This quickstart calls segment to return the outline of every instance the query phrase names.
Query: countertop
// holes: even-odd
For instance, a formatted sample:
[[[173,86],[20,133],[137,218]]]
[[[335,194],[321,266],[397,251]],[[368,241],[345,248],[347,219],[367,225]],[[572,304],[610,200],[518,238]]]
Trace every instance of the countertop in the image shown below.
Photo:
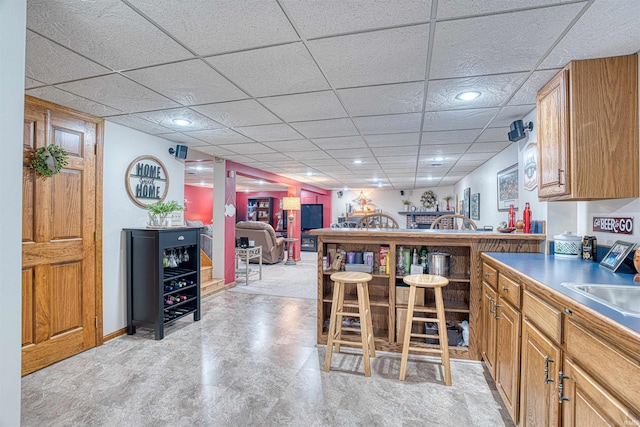
[[[576,301],[640,334],[640,317],[624,315],[609,307],[561,285],[565,282],[607,284],[640,286],[640,282],[633,282],[634,274],[630,273],[614,273],[602,267],[596,262],[585,261],[577,257],[575,259],[557,258],[552,255],[548,255],[536,253],[509,253],[485,252],[486,255],[541,284],[551,288],[561,294]]]

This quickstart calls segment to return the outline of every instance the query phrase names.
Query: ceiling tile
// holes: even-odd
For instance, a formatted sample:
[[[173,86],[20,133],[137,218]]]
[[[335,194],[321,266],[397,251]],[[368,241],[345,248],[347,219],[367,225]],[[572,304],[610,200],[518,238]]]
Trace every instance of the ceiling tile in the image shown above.
[[[252,140],[229,129],[215,129],[213,130],[205,130],[189,132],[184,132],[185,134],[212,144],[216,144],[245,143],[253,142]]]
[[[284,0],[285,8],[292,18],[295,26],[305,38],[311,38],[335,34],[408,24],[427,21],[430,15],[431,5],[431,0],[404,0],[400,2],[372,2],[368,0],[324,0],[320,2],[303,2],[296,0]]]
[[[129,0],[132,4],[164,28],[183,43],[201,55],[211,54],[293,41],[299,39],[276,1],[252,0],[206,0],[181,0],[180,7],[176,7],[175,0]]]
[[[441,22],[437,23],[430,74],[430,78],[446,78],[522,71],[531,69],[560,35],[564,29],[579,12],[583,5],[579,3],[511,13]]]
[[[448,130],[471,129],[484,128],[500,109],[496,108],[485,108],[483,109],[457,110],[434,112],[425,113],[423,128],[424,131],[437,131]]]
[[[425,78],[425,74],[428,33],[428,24],[377,31],[309,41],[308,46],[333,87],[339,88],[420,80]]]
[[[338,90],[338,93],[344,104],[347,110],[351,116],[362,116],[404,113],[421,112],[423,107],[424,87],[424,82],[406,83],[364,87]]]
[[[28,77],[25,77],[25,89],[30,89],[36,87],[45,85],[44,83]]]
[[[315,151],[293,152],[287,154],[292,158],[301,161],[311,160],[324,159],[328,159],[331,157],[323,151],[319,150],[313,150]]]
[[[325,171],[331,171],[333,167],[341,167],[339,162],[334,159],[309,159],[305,160],[305,164],[314,167],[321,167]]]
[[[287,121],[303,121],[342,118],[348,116],[333,91],[317,92],[264,98],[260,98],[260,102],[284,120]]]
[[[527,74],[525,73],[512,73],[510,74],[505,74],[486,76],[482,76],[430,81],[428,85],[425,111],[429,111],[461,109],[503,106],[512,94],[519,86]],[[470,91],[476,91],[482,93],[479,97],[473,100],[469,101],[460,100],[456,98],[458,94]]]
[[[267,141],[290,140],[301,139],[301,135],[299,134],[289,126],[285,124],[271,124],[265,125],[239,127],[234,129],[254,140],[267,142]]]
[[[210,145],[200,140],[184,134],[177,132],[172,133],[164,134],[158,134],[157,136],[173,141],[178,142],[189,147],[196,147]]]
[[[371,135],[365,135],[364,138],[370,147],[386,147],[395,146],[418,145],[419,143],[420,133],[402,133],[400,134],[393,134]]]
[[[163,32],[124,3],[118,0],[84,1],[72,1],[30,0],[27,4],[27,28],[32,30],[104,66],[117,70],[147,66],[189,58],[191,54]]]
[[[49,84],[90,77],[97,75],[110,73],[110,70],[67,49],[28,30],[26,36],[26,55],[25,74],[26,76]]]
[[[511,106],[504,107],[500,112],[496,118],[491,122],[491,127],[498,127],[509,126],[513,121],[522,119],[530,113],[535,108],[535,104],[533,105]]]
[[[420,123],[422,115],[419,113],[411,113],[407,114],[404,114],[377,116],[359,117],[354,118],[353,121],[363,134],[378,134],[391,133],[416,132],[420,130]]]
[[[191,108],[229,127],[259,125],[281,123],[281,120],[261,105],[256,100],[244,100],[238,101],[196,106]]]
[[[366,148],[367,146],[363,140],[360,136],[353,136],[349,137],[344,137],[322,138],[316,138],[312,140],[319,148],[324,149],[336,149],[348,147],[349,148]]]
[[[344,147],[340,149],[327,149],[326,152],[332,157],[336,159],[354,159],[371,156],[371,151],[367,148],[358,148]]]
[[[292,157],[282,153],[274,152],[272,153],[264,153],[254,156],[251,154],[246,154],[250,157],[263,162],[271,162],[290,161]]]
[[[179,107],[180,105],[144,87],[139,85],[120,75],[113,74],[105,76],[98,77],[57,85],[56,87],[75,94],[104,104],[128,113],[153,110],[165,108],[170,108]]]
[[[302,43],[294,43],[285,45],[259,49],[205,58],[206,61],[210,63],[225,76],[253,96],[258,97],[328,89],[329,87],[318,67]]]
[[[479,152],[486,153],[493,153],[494,155],[498,153],[506,148],[511,145],[511,142],[508,141],[504,142],[477,142],[471,145],[467,151],[467,153],[475,153]]]
[[[465,130],[454,130],[448,131],[426,132],[422,132],[422,145],[440,144],[449,143],[457,144],[458,143],[470,143],[474,141],[482,131],[482,129],[469,129]]]
[[[229,156],[234,155],[233,153],[228,150],[223,149],[217,146],[206,145],[208,146],[199,146],[193,150],[198,151],[212,156],[216,156],[220,157],[229,158]]]
[[[385,147],[373,148],[372,150],[375,156],[377,157],[396,156],[400,155],[401,156],[415,157],[418,153],[418,146],[405,146],[401,147]]]
[[[265,142],[264,145],[278,151],[288,153],[286,152],[299,151],[308,151],[317,149],[318,147],[310,141],[304,139],[299,140],[277,141],[269,142]]]
[[[488,153],[466,153],[460,158],[459,162],[464,163],[462,162],[471,161],[485,161],[489,159],[495,155],[496,154]]]
[[[220,124],[198,113],[184,107],[178,108],[133,114],[130,116],[139,117],[175,131],[187,132],[198,130],[215,129],[224,128]],[[173,121],[178,119],[189,120],[191,123],[187,125],[178,125]]]
[[[508,141],[508,137],[509,127],[502,127],[498,128],[487,128],[479,137],[476,142],[504,142]]]
[[[640,52],[640,27],[638,23],[640,19],[640,2],[633,0],[601,1],[593,1],[590,7],[581,18],[561,41],[545,59],[539,68],[549,68],[562,67],[572,60],[619,56]]]
[[[114,116],[106,118],[106,120],[148,133],[152,135],[165,134],[171,132],[171,129],[161,126],[138,117],[127,115],[120,116]]]
[[[335,119],[316,121],[312,121],[291,123],[291,126],[303,135],[308,138],[336,137],[339,136],[353,136],[358,135],[358,132],[351,120],[346,118],[344,119]]]
[[[247,98],[247,95],[236,87],[205,63],[198,59],[128,71],[123,73],[128,77],[145,86],[150,88],[183,105],[192,105],[226,101]]]
[[[27,90],[26,94],[74,109],[80,111],[96,116],[101,117],[117,114],[121,114],[124,112],[102,104],[70,93],[51,86],[46,86]]]
[[[569,2],[574,0],[511,0],[507,2],[503,0],[486,0],[469,2],[468,0],[446,0],[438,3],[437,15],[438,19],[494,13],[509,10],[550,5],[554,5],[558,3]]]
[[[434,155],[439,154],[459,154],[464,153],[471,144],[443,144],[439,145],[434,145],[422,146],[420,152],[421,153],[420,158],[427,158],[431,159]]]
[[[520,89],[516,92],[508,103],[508,105],[512,105],[535,104],[538,91],[560,70],[558,69],[554,69],[550,70],[536,71],[531,75]]]
[[[237,154],[241,154],[250,156],[256,154],[275,153],[275,151],[269,148],[262,144],[258,143],[247,143],[245,144],[237,144],[219,145],[217,146],[223,149],[228,150]]]

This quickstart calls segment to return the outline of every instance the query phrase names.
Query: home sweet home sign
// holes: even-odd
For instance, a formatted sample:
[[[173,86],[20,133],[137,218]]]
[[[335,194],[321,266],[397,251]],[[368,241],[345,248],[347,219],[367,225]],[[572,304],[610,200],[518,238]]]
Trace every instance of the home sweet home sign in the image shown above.
[[[159,159],[153,156],[140,156],[130,163],[125,178],[125,185],[130,198],[135,203],[143,208],[151,204],[164,200],[167,194],[169,186],[169,177],[165,166]]]

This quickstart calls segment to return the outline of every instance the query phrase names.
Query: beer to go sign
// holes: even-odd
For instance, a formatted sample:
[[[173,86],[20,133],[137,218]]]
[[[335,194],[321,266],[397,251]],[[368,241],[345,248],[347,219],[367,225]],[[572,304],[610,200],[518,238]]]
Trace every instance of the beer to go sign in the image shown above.
[[[152,156],[142,156],[135,159],[129,166],[125,178],[125,184],[130,198],[138,205],[144,208],[159,201],[164,200],[167,194],[169,185],[169,178],[164,164],[158,159]]]
[[[593,231],[601,232],[605,232],[619,234],[633,234],[633,218],[629,217],[593,217]]]

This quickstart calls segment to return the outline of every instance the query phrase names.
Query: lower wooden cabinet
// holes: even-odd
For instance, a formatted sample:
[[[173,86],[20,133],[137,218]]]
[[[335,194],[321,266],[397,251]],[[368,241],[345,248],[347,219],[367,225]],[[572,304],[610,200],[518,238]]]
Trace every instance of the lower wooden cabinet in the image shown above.
[[[563,371],[565,378],[563,382],[563,394],[562,415],[562,425],[572,427],[597,426],[636,426],[640,424],[640,420],[611,394],[599,383],[569,358],[565,358],[563,362]]]
[[[497,388],[502,397],[507,408],[514,421],[518,419],[518,405],[520,362],[520,342],[521,320],[520,312],[513,307],[500,295],[496,309],[497,317],[496,364],[495,368],[496,374],[495,378]]]
[[[495,306],[497,303],[497,294],[495,290],[485,282],[483,283],[482,304],[482,328],[483,332],[482,339],[482,356],[489,369],[490,373],[495,380],[496,345],[496,324]]]
[[[520,426],[559,426],[559,412],[560,408],[558,394],[559,375],[561,363],[561,351],[559,347],[542,333],[526,318],[523,322],[522,343],[520,410]]]

